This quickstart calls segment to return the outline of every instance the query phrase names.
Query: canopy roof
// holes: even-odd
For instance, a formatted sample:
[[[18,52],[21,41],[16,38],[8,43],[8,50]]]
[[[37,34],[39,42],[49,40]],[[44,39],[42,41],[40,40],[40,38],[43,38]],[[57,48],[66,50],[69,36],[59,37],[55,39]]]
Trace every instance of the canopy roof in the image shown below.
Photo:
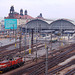
[[[71,29],[69,30],[75,29],[75,25],[69,21],[62,19],[54,21],[50,24],[50,29],[55,29],[53,30],[57,29],[67,30]]]
[[[27,28],[32,29],[49,29],[49,24],[46,22],[42,20],[39,19],[35,19],[30,21],[26,24]]]

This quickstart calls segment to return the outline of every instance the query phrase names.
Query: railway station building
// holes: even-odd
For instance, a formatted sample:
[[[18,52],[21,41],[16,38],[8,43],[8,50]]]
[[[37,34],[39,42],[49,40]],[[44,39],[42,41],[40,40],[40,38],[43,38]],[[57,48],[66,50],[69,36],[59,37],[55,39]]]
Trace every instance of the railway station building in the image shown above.
[[[20,13],[16,12],[15,13],[14,6],[11,6],[10,8],[10,12],[7,17],[4,18],[7,19],[17,19],[17,29],[20,28],[24,29],[22,30],[25,31],[27,25],[28,30],[29,29],[35,29],[33,30],[37,29],[38,31],[42,30],[47,32],[48,30],[48,32],[52,30],[53,32],[53,30],[56,31],[62,31],[62,32],[66,31],[66,32],[70,31],[70,32],[75,30],[75,26],[73,22],[72,24],[72,21],[67,19],[59,19],[57,20],[47,19],[42,16],[42,13],[40,13],[40,15],[35,18],[31,17],[33,16],[28,15],[28,13],[26,9],[23,15],[23,9],[20,10]]]
[[[50,29],[53,30],[58,31],[64,33],[74,33],[75,31],[75,25],[71,22],[67,20],[63,19],[58,19],[60,20],[53,21],[53,22],[48,25],[50,25]]]
[[[9,27],[9,28],[6,28],[7,30],[10,30],[10,29],[15,29],[15,25],[18,25],[16,26],[18,30],[22,28],[24,30],[25,26],[28,22],[32,20],[39,19],[42,20],[48,23],[52,22],[53,20],[50,19],[46,19],[42,16],[42,13],[40,13],[41,14],[34,18],[34,17],[30,16],[30,15],[29,16],[27,10],[25,10],[23,15],[23,9],[20,9],[20,13],[16,12],[14,8],[14,6],[12,6],[10,7],[10,11],[7,17],[4,18],[5,20],[4,22],[6,22],[6,23],[4,23],[6,27]],[[8,21],[13,21],[14,22],[14,19],[17,21],[17,24],[15,24],[14,26],[12,26],[12,28],[11,28],[10,23],[8,24]],[[7,20],[7,21],[6,21]]]
[[[58,31],[64,33],[64,32],[69,33],[74,33],[75,29],[75,25],[69,21],[64,19],[59,19],[54,21],[49,24],[45,21],[38,19],[34,19],[36,20],[32,20],[30,21],[26,24],[28,29],[37,29],[38,31],[42,30],[48,32],[46,31],[51,32],[51,30],[54,31]]]

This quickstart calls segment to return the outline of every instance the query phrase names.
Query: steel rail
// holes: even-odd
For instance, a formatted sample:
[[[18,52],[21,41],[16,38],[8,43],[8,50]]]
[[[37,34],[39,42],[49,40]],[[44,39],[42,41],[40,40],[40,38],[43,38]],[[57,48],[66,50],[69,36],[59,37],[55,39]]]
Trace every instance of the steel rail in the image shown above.
[[[34,66],[28,67],[28,68],[25,68],[20,71],[18,71],[18,74],[23,74],[24,73],[30,72],[31,75],[31,72],[29,70],[31,70],[33,72],[34,71],[35,72],[35,70],[37,70],[38,67],[38,65],[41,66],[43,62],[44,63],[45,60],[44,61],[42,61],[42,63],[38,63],[38,65],[36,67],[35,66],[37,64],[33,65]],[[56,58],[60,57],[59,59],[61,58],[61,61],[63,57],[61,57],[61,55],[65,55],[65,53],[64,52],[62,52],[59,55],[57,55],[50,58],[49,58],[50,61],[50,63],[52,59],[55,60],[56,59],[57,60]],[[70,51],[67,50],[65,51],[67,53],[67,51],[68,51],[68,53],[74,50],[71,49]],[[14,75],[17,74],[17,72],[14,73],[10,75]],[[41,69],[42,70],[42,74],[45,70],[42,70],[42,68]],[[38,71],[39,74],[41,74],[41,72]],[[33,73],[33,75],[36,75]],[[52,65],[51,63],[50,65]],[[55,62],[55,61],[52,61]],[[35,70],[32,69],[35,69]],[[64,57],[66,59],[66,58]],[[27,69],[29,69],[27,70]],[[60,56],[59,56],[60,55]],[[56,57],[57,56],[57,57]],[[54,58],[55,58],[55,59]],[[59,60],[60,61],[60,60]],[[59,63],[59,62],[58,63]],[[40,64],[40,65],[39,64]],[[45,68],[45,67],[44,67]],[[40,69],[39,69],[40,70]]]
[[[75,74],[75,68],[71,70],[66,73],[65,75],[71,75]],[[75,62],[75,61],[74,60],[74,62]]]
[[[61,58],[61,56],[63,57],[63,55],[64,55],[70,52],[70,51],[73,51],[73,49],[66,51],[67,52],[61,53],[61,55],[58,55],[58,57],[55,57],[55,59],[54,60],[56,60],[56,61],[54,61],[52,60],[53,62],[49,61],[48,62],[52,63],[51,65],[53,65],[53,63],[55,63],[57,65],[57,63],[54,62],[57,62],[58,60],[57,59],[60,59]],[[38,71],[39,69],[36,69],[37,72],[34,73],[34,72],[29,75],[33,75],[39,73],[39,71]],[[49,64],[48,66],[50,66]],[[45,67],[43,69],[45,69]],[[60,61],[60,60],[59,60]]]
[[[44,67],[40,69],[36,68],[36,71],[34,71],[31,73],[29,74],[32,75],[37,75],[43,73],[45,70],[45,64]],[[59,59],[59,61],[56,63],[56,61],[54,61],[55,63],[51,62],[51,63],[47,65],[51,67],[48,67],[48,69],[49,69],[55,66],[62,61],[61,60],[63,60],[65,58],[66,59],[64,56],[62,59]],[[72,55],[71,53],[70,58]],[[74,52],[74,54],[75,54],[75,53]],[[68,56],[69,56],[69,55],[68,54]]]

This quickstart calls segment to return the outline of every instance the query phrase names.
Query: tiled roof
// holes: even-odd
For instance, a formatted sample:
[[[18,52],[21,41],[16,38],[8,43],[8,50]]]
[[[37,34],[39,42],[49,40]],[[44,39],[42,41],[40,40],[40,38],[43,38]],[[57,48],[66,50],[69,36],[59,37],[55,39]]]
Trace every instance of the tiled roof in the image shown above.
[[[34,18],[28,15],[25,15],[21,16],[23,15],[14,14],[14,18],[18,19],[22,18],[20,19],[34,19]],[[6,17],[5,18],[9,19],[7,18],[11,18],[8,16]]]
[[[34,19],[34,18],[28,15],[27,15],[22,16],[26,19]]]
[[[39,19],[44,20],[44,18],[42,17],[37,17],[34,19]]]

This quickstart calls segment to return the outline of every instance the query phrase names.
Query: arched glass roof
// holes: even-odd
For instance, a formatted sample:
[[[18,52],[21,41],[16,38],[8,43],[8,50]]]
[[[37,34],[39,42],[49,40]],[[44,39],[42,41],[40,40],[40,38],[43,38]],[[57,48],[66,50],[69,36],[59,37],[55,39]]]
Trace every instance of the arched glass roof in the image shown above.
[[[32,29],[37,29],[35,28],[42,29],[49,29],[49,24],[46,22],[42,20],[38,19],[35,19],[30,21],[26,24],[27,28]]]
[[[75,25],[72,23],[66,20],[62,19],[58,20],[57,20],[51,23],[50,25],[50,29],[55,29],[53,30],[59,29],[60,30],[61,29],[66,30],[70,30],[75,29]]]

